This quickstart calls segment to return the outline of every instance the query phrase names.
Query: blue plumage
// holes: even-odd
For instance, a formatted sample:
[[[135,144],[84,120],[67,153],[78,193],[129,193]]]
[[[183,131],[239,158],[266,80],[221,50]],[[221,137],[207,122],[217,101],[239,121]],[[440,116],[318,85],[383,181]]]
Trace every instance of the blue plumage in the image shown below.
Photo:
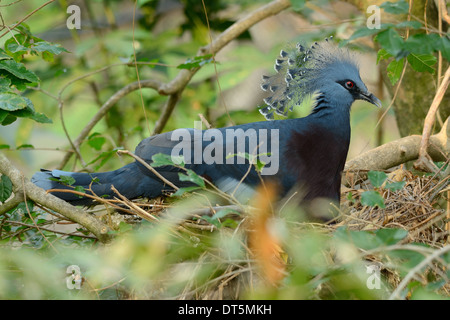
[[[282,50],[275,63],[276,76],[263,76],[262,89],[271,94],[264,100],[267,105],[259,110],[269,120],[232,127],[200,131],[192,129],[176,130],[147,138],[137,146],[135,154],[150,163],[153,155],[160,153],[171,155],[175,153],[183,156],[187,167],[209,180],[224,191],[238,195],[240,200],[245,201],[252,196],[252,190],[262,181],[253,167],[248,174],[249,162],[237,156],[228,156],[244,152],[250,154],[266,154],[266,164],[261,177],[265,180],[275,181],[278,185],[281,197],[297,187],[302,187],[304,199],[324,198],[339,201],[341,173],[344,167],[350,141],[350,108],[355,99],[362,99],[381,107],[380,101],[368,91],[359,74],[358,67],[351,53],[326,40],[307,48],[300,44],[289,50]],[[112,184],[124,195],[129,198],[145,197],[154,198],[171,189],[142,165],[136,162],[111,172],[89,174],[54,171],[37,172],[32,179],[35,184],[45,189],[60,188],[60,184],[47,178],[65,175],[73,176],[78,186],[89,187],[99,196],[115,196],[110,189]],[[314,99],[313,110],[309,116],[297,119],[273,120],[274,114],[285,115],[308,96]],[[186,186],[190,183],[178,179],[178,169],[168,166],[156,168],[158,172],[179,187]],[[90,204],[91,200],[60,192],[58,197],[76,204]],[[180,141],[184,141],[184,147],[180,149]],[[245,174],[245,179],[240,183]]]

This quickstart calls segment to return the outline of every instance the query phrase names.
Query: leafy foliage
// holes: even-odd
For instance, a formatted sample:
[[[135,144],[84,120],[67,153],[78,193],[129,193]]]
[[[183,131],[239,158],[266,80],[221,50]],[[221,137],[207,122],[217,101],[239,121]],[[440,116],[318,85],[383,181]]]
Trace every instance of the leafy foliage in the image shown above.
[[[17,118],[28,118],[41,123],[52,123],[51,119],[44,115],[35,111],[34,106],[30,99],[25,97],[19,92],[24,92],[27,88],[37,86],[41,81],[37,75],[32,71],[26,68],[21,62],[26,55],[36,55],[41,54],[42,59],[50,62],[54,60],[54,56],[68,51],[58,44],[53,44],[32,35],[29,26],[23,23],[15,29],[20,33],[17,33],[9,39],[5,41],[4,49],[0,49],[0,123],[5,126],[15,122]]]
[[[405,62],[405,58],[411,67],[418,72],[427,72],[434,74],[435,71],[433,67],[436,63],[438,59],[432,53],[441,52],[446,61],[450,61],[450,39],[445,35],[441,37],[435,33],[419,33],[411,35],[406,40],[401,37],[398,31],[407,28],[418,29],[422,27],[421,23],[417,21],[404,21],[395,25],[390,23],[381,24],[379,28],[368,29],[366,26],[356,30],[346,42],[362,37],[375,35],[375,40],[380,44],[381,48],[378,52],[378,57],[377,62],[383,59],[393,58],[387,67],[388,75],[392,85],[396,84],[400,78]],[[380,7],[384,9],[387,13],[402,15],[408,13],[409,7],[408,3],[403,0],[395,2],[384,2]]]
[[[269,231],[281,244],[278,254],[287,269],[278,286],[266,286],[255,262],[246,241],[252,231],[251,214],[225,208],[211,214],[202,214],[190,219],[191,209],[208,208],[225,199],[208,188],[204,179],[186,168],[182,160],[159,154],[153,157],[152,166],[175,166],[180,169],[179,180],[193,183],[191,187],[181,188],[163,203],[140,203],[145,208],[171,207],[154,222],[126,220],[125,216],[108,212],[99,218],[105,220],[118,239],[108,246],[99,246],[89,233],[78,226],[68,232],[55,233],[53,228],[68,224],[27,201],[2,214],[0,229],[0,297],[6,299],[57,299],[90,298],[101,299],[218,297],[229,288],[236,290],[227,298],[302,299],[381,299],[389,297],[400,280],[414,271],[421,282],[413,281],[401,291],[400,298],[442,298],[448,273],[449,252],[442,254],[425,269],[413,270],[438,249],[422,244],[401,245],[409,233],[402,229],[352,230],[346,227],[318,226],[286,218],[299,215],[298,208],[283,208],[283,214],[269,219]],[[64,111],[67,134],[57,119],[51,129],[55,135],[77,135],[82,127],[109,98],[126,84],[137,81],[135,58],[138,63],[139,79],[154,79],[164,82],[172,80],[181,69],[201,68],[183,92],[183,97],[166,126],[166,130],[190,126],[201,112],[214,127],[227,125],[262,120],[252,101],[247,109],[237,104],[222,108],[221,92],[241,87],[261,65],[271,65],[280,48],[272,42],[273,49],[250,46],[248,42],[253,36],[247,31],[237,39],[233,52],[221,62],[213,60],[211,55],[197,56],[198,48],[209,43],[209,32],[201,2],[194,0],[182,0],[182,22],[177,27],[161,30],[165,12],[158,8],[158,1],[139,0],[142,16],[133,33],[116,21],[108,21],[109,25],[96,29],[95,16],[91,22],[93,32],[80,42],[76,31],[60,42],[75,48],[71,54],[59,44],[44,41],[51,27],[49,16],[64,20],[66,14],[57,7],[49,7],[41,23],[42,38],[36,36],[26,24],[19,25],[0,51],[0,123],[7,126],[20,118],[32,119],[39,123],[48,123]],[[115,158],[116,150],[130,148],[149,134],[148,130],[159,118],[167,98],[152,91],[141,90],[139,95],[131,94],[118,101],[80,147],[80,155],[87,167],[93,170],[115,168],[124,160]],[[392,83],[396,83],[406,62],[419,72],[434,73],[435,52],[439,51],[449,60],[448,38],[430,34],[413,34],[405,41],[398,32],[406,28],[419,29],[423,25],[415,20],[394,24],[383,24],[380,29],[359,28],[350,39],[374,34],[381,47],[377,59],[391,59],[388,70]],[[231,10],[252,8],[254,1],[206,1],[211,32],[221,32],[235,21],[236,14]],[[368,176],[373,189],[361,194],[360,203],[384,208],[384,192],[401,190],[405,182],[391,182],[385,172],[369,172]],[[80,290],[68,289],[66,280],[73,281],[66,269],[72,265],[80,266],[83,283]],[[381,266],[379,289],[369,289],[368,261]],[[27,122],[22,122],[17,150],[34,147],[26,141],[32,134]],[[393,14],[404,14],[409,11],[406,1],[382,4],[382,8]],[[13,193],[9,177],[0,176],[0,202],[6,201]],[[101,11],[122,8],[124,1],[87,1],[86,6],[103,6]],[[292,1],[293,10],[310,20],[312,11],[302,0]],[[325,38],[337,30],[323,27],[318,33],[302,34],[302,40]],[[60,181],[69,186],[75,183],[71,177],[61,176]],[[10,149],[9,142],[1,139],[0,149]],[[265,166],[258,159],[254,163],[259,171]],[[44,111],[49,117],[36,111],[34,104]],[[253,160],[250,154],[239,154],[249,160]],[[78,165],[78,161],[67,165],[67,169]],[[398,282],[390,281],[394,274]]]

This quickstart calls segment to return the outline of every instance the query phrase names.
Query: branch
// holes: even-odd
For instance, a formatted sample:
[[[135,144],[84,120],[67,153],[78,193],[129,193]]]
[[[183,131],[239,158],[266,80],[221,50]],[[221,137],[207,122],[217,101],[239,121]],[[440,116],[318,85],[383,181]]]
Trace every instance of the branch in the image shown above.
[[[0,37],[1,38],[4,36],[9,32],[14,29],[23,22],[25,21],[31,16],[35,13],[40,10],[44,7],[53,2],[57,0],[51,0],[43,4],[28,14],[18,22],[15,24],[10,28],[8,28],[8,30],[1,34]]]
[[[111,238],[108,227],[93,216],[87,213],[81,209],[73,206],[66,202],[52,195],[47,193],[43,190],[24,178],[23,174],[16,168],[11,163],[4,155],[3,153],[0,153],[0,173],[9,177],[17,191],[23,188],[23,191],[29,199],[59,213],[68,219],[81,225],[91,232],[102,242],[109,242]]]
[[[435,251],[418,264],[412,269],[411,269],[405,277],[397,287],[394,292],[390,295],[389,300],[398,299],[399,295],[404,288],[408,283],[415,275],[418,272],[423,268],[429,264],[435,259],[436,259],[440,256],[450,251],[450,246],[444,246],[444,247],[440,249]]]
[[[119,100],[128,94],[139,89],[140,87],[145,88],[151,88],[157,90],[161,85],[160,81],[154,80],[142,80],[139,87],[139,82],[134,82],[124,87],[118,91],[108,99],[93,117],[87,125],[83,129],[78,136],[73,142],[74,148],[79,148],[81,144],[88,135],[93,128],[107,113]],[[73,154],[72,152],[67,153],[58,167],[58,169],[62,169],[67,163],[70,159]]]
[[[409,161],[417,159],[419,156],[419,148],[422,138],[418,135],[412,135],[388,143],[368,151],[346,163],[345,170],[385,170]],[[447,119],[439,133],[430,137],[430,143],[427,150],[428,154],[436,161],[445,161],[450,152],[450,145],[448,138],[450,135],[449,119]]]
[[[171,182],[164,177],[155,169],[146,162],[141,158],[127,150],[118,150],[117,153],[122,154],[126,154],[132,157],[137,161],[140,163],[166,184],[168,185],[177,191],[180,189]]]
[[[441,102],[448,87],[450,80],[450,66],[446,72],[443,80],[437,91],[429,110],[425,119],[422,137],[419,150],[419,156],[418,160],[414,163],[414,167],[419,170],[435,172],[436,170],[435,166],[432,162],[430,157],[427,152],[431,131],[435,121],[436,113]]]
[[[292,4],[287,0],[275,0],[250,13],[245,17],[237,21],[223,32],[210,44],[200,49],[197,54],[199,56],[209,54],[216,53],[233,40],[248,29],[260,21],[277,14],[287,8]],[[194,68],[189,70],[185,69],[181,70],[175,78],[170,82],[164,85],[158,90],[160,94],[165,95],[173,94],[185,87],[192,77],[201,68]]]
[[[158,120],[156,121],[154,131],[153,129],[152,135],[153,135],[161,133],[166,124],[170,117],[181,95],[181,91],[179,91],[175,93],[170,95],[169,97]]]
[[[195,74],[201,68],[195,68],[188,70],[183,68],[173,80],[168,83],[164,83],[154,80],[148,80],[138,81],[128,85],[117,92],[105,103],[73,142],[76,151],[92,129],[104,116],[117,101],[129,93],[145,87],[155,89],[161,95],[170,95],[169,100],[167,101],[162,113],[156,124],[153,134],[161,133],[163,129],[174,109],[176,104],[180,97],[183,90]],[[199,49],[197,55],[204,55],[208,53],[216,53],[234,39],[258,22],[270,16],[275,15],[292,5],[289,0],[276,0],[250,13],[245,17],[239,20],[223,32],[210,44]],[[67,153],[58,168],[62,169],[72,157],[73,153]],[[62,88],[61,93],[67,86],[74,82],[72,81]]]

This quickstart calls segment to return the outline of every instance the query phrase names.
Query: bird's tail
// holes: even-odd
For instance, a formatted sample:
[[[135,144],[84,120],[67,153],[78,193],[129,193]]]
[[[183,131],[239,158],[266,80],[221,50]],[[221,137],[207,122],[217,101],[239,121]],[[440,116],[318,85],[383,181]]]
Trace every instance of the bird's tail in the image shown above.
[[[55,189],[75,190],[73,188],[79,186],[85,189],[86,194],[94,195],[105,198],[111,198],[117,194],[110,188],[113,186],[125,197],[131,199],[142,197],[154,198],[162,194],[164,187],[163,183],[144,174],[137,166],[134,162],[114,171],[97,173],[77,173],[58,170],[42,170],[34,174],[31,180],[34,184],[46,190]],[[90,205],[95,201],[91,198],[81,196],[73,193],[65,192],[51,192],[57,197],[75,205]]]

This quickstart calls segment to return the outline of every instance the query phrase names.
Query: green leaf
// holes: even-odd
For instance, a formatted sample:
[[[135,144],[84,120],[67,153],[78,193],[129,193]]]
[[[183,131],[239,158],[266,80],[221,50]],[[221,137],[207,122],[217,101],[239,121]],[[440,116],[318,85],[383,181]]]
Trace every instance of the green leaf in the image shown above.
[[[431,54],[439,49],[435,48],[438,44],[440,37],[435,34],[413,34],[409,38],[405,40],[404,47],[405,50],[411,53],[422,54]]]
[[[256,159],[256,163],[255,166],[257,171],[260,172],[261,172],[264,167],[266,164],[266,163],[260,160],[259,157]]]
[[[10,146],[5,144],[0,144],[0,149],[10,149]]]
[[[383,31],[378,34],[375,39],[386,51],[397,59],[403,58],[406,54],[404,48],[404,41],[398,33],[392,28]]]
[[[6,60],[4,59],[8,60],[13,58],[7,54],[6,51],[0,48],[0,60]]]
[[[370,29],[365,26],[358,29],[351,35],[349,39],[343,41],[344,46],[346,43],[358,38],[375,35],[385,30],[389,27],[394,26],[391,24],[381,24],[380,29],[376,28]]]
[[[184,157],[181,156],[177,157],[173,157],[167,154],[159,153],[152,156],[152,163],[150,164],[152,167],[171,166],[180,166],[184,167]]]
[[[218,228],[222,227],[221,226],[221,224],[219,220],[215,219],[212,217],[206,216],[208,215],[203,215],[201,218],[211,224]]]
[[[32,115],[27,117],[39,123],[53,123],[53,121],[44,114],[36,112],[35,112],[31,114]]]
[[[151,2],[155,2],[157,0],[137,0],[137,3],[139,7],[140,7],[146,4]]]
[[[0,182],[0,202],[4,202],[11,196],[12,192],[12,188],[13,186],[11,181],[9,177],[5,175],[1,175]]]
[[[409,4],[404,0],[400,0],[396,2],[391,2],[387,1],[380,5],[380,9],[381,7],[385,12],[393,14],[407,14],[409,10]]]
[[[387,178],[387,174],[381,171],[369,171],[368,173],[368,177],[373,186],[377,188],[381,187],[381,186],[385,181]]]
[[[423,254],[417,251],[412,250],[400,249],[398,250],[393,250],[386,252],[390,259],[401,260],[401,264],[400,275],[403,276],[412,268],[413,268],[418,264],[423,261],[424,257],[425,258]],[[411,244],[414,245],[416,244]]]
[[[390,228],[392,229],[380,229],[376,231],[375,232],[376,237],[381,240],[382,243],[386,245],[393,245],[397,243],[408,235],[408,231],[403,229],[396,229]]]
[[[60,176],[58,181],[63,184],[66,185],[73,185],[76,181],[73,177],[69,176],[62,175]]]
[[[24,97],[14,93],[0,93],[0,109],[8,111],[13,111],[23,109],[27,107],[27,102]]]
[[[448,37],[444,36],[442,37],[437,37],[436,41],[433,43],[433,47],[436,51],[440,51],[443,57],[448,61],[450,61],[450,40]]]
[[[34,149],[34,146],[30,144],[23,144],[21,145],[16,148],[17,150],[24,149]]]
[[[396,26],[396,28],[408,28],[419,29],[423,26],[422,25],[420,22],[416,21],[405,21],[398,23]]]
[[[89,136],[88,140],[88,144],[96,150],[101,150],[101,149],[106,140],[107,139],[99,135],[101,134],[97,132],[95,132]]]
[[[387,67],[387,74],[390,80],[392,85],[395,85],[399,80],[401,76],[403,69],[405,61],[405,59],[403,58],[399,60],[395,60],[391,61]]]
[[[122,147],[118,147],[108,151],[100,152],[102,153],[93,160],[88,163],[88,164],[92,164],[100,160],[101,160],[99,164],[95,166],[95,168],[93,169],[97,170],[101,168],[107,161],[117,153],[117,149],[118,150],[124,149]]]
[[[82,186],[77,186],[73,189],[76,191],[80,192],[85,193],[85,188]],[[82,197],[81,195],[80,198]]]
[[[216,212],[212,217],[212,218],[216,219],[220,219],[224,217],[229,214],[235,214],[240,215],[240,213],[235,210],[227,208],[225,208]]]
[[[185,193],[200,189],[201,189],[201,187],[195,186],[191,186],[189,187],[185,187],[179,188],[176,192],[171,195],[173,197],[179,197],[183,195]]]
[[[21,110],[10,111],[9,114],[14,120],[15,122],[16,117],[20,117],[27,118],[34,120],[40,123],[52,123],[52,120],[43,114],[39,113],[37,113],[34,109],[33,103],[28,98],[22,97],[21,97],[26,103],[26,108],[20,109]],[[6,118],[3,122],[2,120],[2,125],[5,125],[10,124],[6,122],[13,120],[11,119]],[[0,119],[2,118],[1,111],[0,113]]]
[[[291,6],[294,11],[301,11],[301,8],[302,10],[305,4],[305,0],[291,0]]]
[[[399,181],[401,182],[397,182],[387,183],[384,188],[387,189],[394,191],[398,191],[398,190],[402,189],[406,182],[404,181]]]
[[[1,77],[0,78],[0,92],[3,92],[8,91],[11,85],[11,80],[7,78]]]
[[[0,117],[2,120],[1,125],[5,126],[10,124],[16,121],[17,119],[18,118],[10,114],[6,114],[6,117],[1,116],[2,110],[0,110]]]
[[[182,69],[189,69],[198,68],[206,64],[213,62],[212,54],[209,54],[201,56],[197,56],[191,59],[192,58],[187,59],[185,63],[178,65],[177,68]]]
[[[379,247],[380,244],[379,241],[374,234],[370,231],[360,231],[348,230],[347,227],[340,227],[334,232],[334,237],[338,240],[352,243],[354,245],[359,248],[366,250],[370,250]]]
[[[387,59],[391,57],[392,57],[392,55],[388,53],[385,49],[382,48],[378,51],[377,56],[377,62],[375,63],[379,64],[380,61],[383,60]]]
[[[361,204],[366,205],[372,207],[378,206],[380,208],[385,208],[385,205],[383,197],[376,191],[370,190],[371,191],[366,191],[361,194]]]
[[[6,71],[10,73],[16,77],[27,81],[32,83],[35,82],[35,83],[39,82],[39,78],[36,75],[36,74],[29,70],[21,63],[19,63],[13,60],[1,60],[0,63],[0,69]]]
[[[181,181],[189,181],[203,188],[205,187],[205,181],[196,173],[192,170],[188,169],[186,172],[186,174],[180,172],[179,175],[180,182]]]
[[[407,59],[409,63],[413,69],[419,72],[428,72],[434,75],[435,71],[435,69],[431,67],[437,62],[437,58],[434,55],[430,54],[418,54],[410,53],[407,57]]]
[[[5,46],[7,46],[8,51],[12,53],[17,53],[22,54],[26,53],[29,49],[26,47],[22,45],[18,44],[15,41],[6,45],[5,43]]]
[[[58,55],[63,52],[68,52],[68,50],[67,50],[59,44],[55,44],[44,41],[39,42],[35,43],[32,45],[32,49],[36,50],[38,52],[48,52],[55,55]]]

